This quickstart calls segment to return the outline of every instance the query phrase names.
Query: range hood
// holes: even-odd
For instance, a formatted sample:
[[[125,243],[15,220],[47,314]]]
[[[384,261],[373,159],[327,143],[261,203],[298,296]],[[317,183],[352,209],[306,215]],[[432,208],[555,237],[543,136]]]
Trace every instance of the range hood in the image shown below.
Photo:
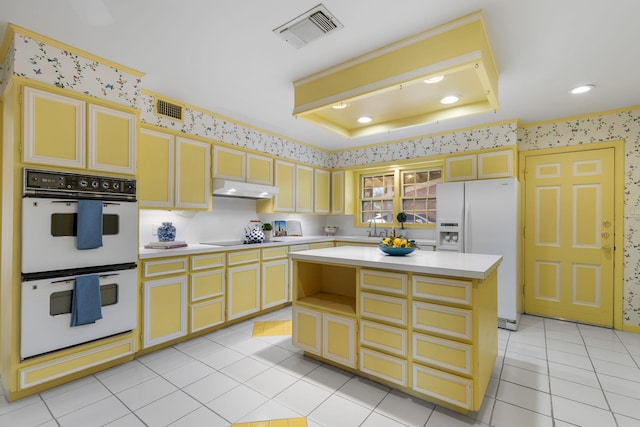
[[[278,188],[274,186],[230,180],[222,178],[213,178],[213,196],[224,197],[232,197],[250,199],[269,199],[278,193]]]

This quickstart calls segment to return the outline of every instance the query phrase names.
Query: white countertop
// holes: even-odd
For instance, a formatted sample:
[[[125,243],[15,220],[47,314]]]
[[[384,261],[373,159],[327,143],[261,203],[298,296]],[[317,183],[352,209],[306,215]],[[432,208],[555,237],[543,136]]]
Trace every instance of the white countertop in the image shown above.
[[[485,279],[501,263],[502,257],[498,255],[470,254],[464,253],[440,251],[436,252],[430,251],[416,251],[404,256],[391,256],[383,253],[378,248],[358,246],[343,246],[331,248],[309,250],[289,253],[290,259],[322,263],[329,263],[417,273],[478,279]]]
[[[274,237],[272,242],[260,244],[241,244],[233,246],[220,246],[197,243],[188,243],[187,247],[168,249],[147,249],[142,246],[139,249],[139,259],[147,259],[205,253],[245,249],[257,249],[276,246],[304,244],[329,241],[338,241],[360,243],[368,243],[377,244],[381,239],[381,237],[351,236],[333,236],[315,235],[313,236],[304,236],[296,237],[292,236]],[[418,245],[431,246],[435,246],[435,241],[417,239]]]

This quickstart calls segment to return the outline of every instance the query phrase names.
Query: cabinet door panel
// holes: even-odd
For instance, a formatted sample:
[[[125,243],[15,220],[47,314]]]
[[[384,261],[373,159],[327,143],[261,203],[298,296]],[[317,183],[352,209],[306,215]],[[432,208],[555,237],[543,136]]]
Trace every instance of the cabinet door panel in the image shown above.
[[[31,88],[25,86],[23,101],[23,138],[24,144],[23,159],[25,163],[33,163],[65,167],[82,168],[86,167],[85,152],[85,135],[86,105],[83,101]]]
[[[286,303],[288,300],[288,283],[289,263],[288,259],[281,259],[279,260],[266,262],[262,262],[262,309],[270,308],[277,305]]]
[[[185,275],[157,280],[144,282],[144,290],[145,294],[144,301],[144,347],[148,347],[186,335],[186,322],[187,318],[186,307],[186,293],[187,281]]]
[[[329,213],[330,209],[330,172],[320,169],[314,169],[314,212],[319,213]]]
[[[355,369],[355,320],[323,313],[322,318],[322,357]]]
[[[260,311],[260,302],[259,297],[260,293],[259,268],[259,264],[249,264],[242,266],[228,268],[227,311],[229,320],[245,316]]]
[[[245,163],[246,153],[241,151],[218,146],[214,146],[213,152],[214,162],[213,173],[214,177],[226,178],[239,181],[246,181],[246,174]]]
[[[193,273],[190,275],[191,279],[191,302],[224,295],[225,279],[225,273],[224,269],[219,269],[205,272]]]
[[[370,321],[360,320],[360,343],[367,346],[392,353],[403,357],[407,357],[407,330],[393,327]]]
[[[407,308],[407,300],[403,298],[397,298],[362,292],[360,294],[360,309],[362,317],[390,322],[402,326],[406,326],[407,322],[406,316]]]
[[[211,145],[206,143],[182,138],[176,138],[176,200],[175,207],[205,209],[209,208],[211,195],[210,188],[210,153]]]
[[[313,174],[313,168],[300,165],[296,165],[296,192],[295,190],[296,197],[295,208],[296,212],[313,212],[313,191],[314,187]]]
[[[498,151],[478,154],[478,178],[483,179],[509,177],[514,175],[513,158],[513,150],[505,150],[503,151]]]
[[[413,301],[413,327],[425,331],[439,334],[450,337],[468,340],[472,339],[471,311],[463,309],[432,304],[424,303]]]
[[[222,298],[191,305],[191,325],[190,332],[194,332],[223,323],[225,321],[224,314],[224,299]]]
[[[445,160],[446,178],[447,182],[456,181],[473,180],[477,179],[477,156],[473,154],[471,155],[451,157]]]
[[[88,126],[89,131],[88,150],[89,169],[126,174],[136,174],[136,125],[137,119],[136,115],[100,106],[90,104]]]
[[[472,347],[469,345],[452,341],[424,335],[414,332],[413,335],[412,356],[413,360],[443,368],[459,373],[467,375],[472,375],[471,357]]]
[[[296,187],[295,164],[276,160],[275,165],[275,185],[279,188],[279,192],[275,197],[275,211],[286,212],[290,212],[294,211],[296,207],[295,203]]]
[[[399,295],[406,296],[407,292],[407,275],[401,273],[385,272],[365,269],[361,269],[360,278],[360,285],[362,289],[367,289],[391,293]]]
[[[256,183],[269,185],[273,185],[273,159],[269,157],[248,153],[246,158],[247,168],[247,174],[246,181]]]
[[[293,344],[295,347],[317,355],[321,355],[322,338],[321,340],[322,330],[322,316],[319,312],[298,307],[293,307]]]
[[[140,206],[147,207],[174,207],[174,138],[169,135],[141,128],[138,144],[138,156],[139,160],[137,188]]]
[[[474,381],[415,364],[413,366],[413,389],[426,395],[466,409],[471,409],[472,403],[471,391],[473,386]]]
[[[472,293],[471,282],[465,281],[424,276],[414,275],[412,281],[414,297],[423,298],[448,303],[452,303],[470,306],[472,302]]]
[[[380,378],[402,386],[407,386],[407,361],[368,349],[361,348],[360,353],[360,370]]]

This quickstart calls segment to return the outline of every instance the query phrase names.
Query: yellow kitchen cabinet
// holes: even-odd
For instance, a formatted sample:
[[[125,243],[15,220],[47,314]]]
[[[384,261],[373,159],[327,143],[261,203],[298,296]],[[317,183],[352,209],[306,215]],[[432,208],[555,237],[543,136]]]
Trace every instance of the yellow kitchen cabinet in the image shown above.
[[[65,167],[82,168],[86,166],[85,154],[86,140],[86,103],[81,100],[29,87],[24,87],[23,94],[23,162]]]
[[[276,159],[275,164],[275,186],[278,187],[279,191],[274,197],[275,206],[273,208],[274,211],[279,212],[292,212],[296,210],[296,165],[292,163],[281,161]]]
[[[296,165],[296,183],[295,192],[296,196],[295,199],[295,212],[313,212],[314,190],[314,169],[310,167],[301,165]]]
[[[218,145],[214,145],[213,150],[213,176],[217,178],[224,178],[239,181],[246,181],[246,153],[242,151],[224,147]]]
[[[390,293],[396,295],[407,296],[407,274],[366,269],[360,269],[360,285],[361,289],[385,293]]]
[[[326,241],[328,242],[322,242],[310,243],[309,245],[309,249],[320,249],[334,247],[334,242],[330,241]]]
[[[407,299],[394,297],[366,292],[360,292],[360,313],[362,317],[387,322],[406,327],[407,323]]]
[[[460,408],[467,410],[472,410],[473,406],[473,397],[472,393],[474,386],[473,380],[458,376],[449,374],[440,370],[433,369],[420,365],[414,364],[412,368],[412,379],[413,389],[427,396]]]
[[[305,307],[294,306],[293,311],[294,322],[293,337],[292,341],[294,346],[310,353],[351,368],[355,368],[356,336],[356,319],[327,313]]]
[[[269,157],[247,152],[246,159],[246,165],[247,171],[246,182],[269,185],[273,185],[273,159]]]
[[[138,150],[139,154],[138,175],[138,194],[140,207],[195,209],[206,210],[210,205],[210,144],[147,129],[141,129]]]
[[[315,168],[314,171],[314,176],[313,180],[314,184],[314,202],[313,204],[315,213],[330,213],[330,186],[331,176],[329,171]]]
[[[516,148],[510,148],[495,150],[491,150],[450,157],[445,160],[446,181],[458,181],[499,178],[514,176],[516,171],[514,161],[515,152]]]
[[[344,170],[331,171],[331,214],[342,215],[350,215],[354,214],[354,201],[353,172]]]
[[[136,171],[136,151],[137,115],[125,109],[116,109],[90,103],[52,91],[47,91],[25,86],[23,90],[23,162],[54,166],[78,168],[134,175]]]
[[[475,180],[478,178],[477,171],[477,156],[474,154],[468,155],[450,157],[445,160],[446,182],[458,181]]]
[[[360,344],[380,351],[388,352],[406,359],[408,355],[407,347],[407,329],[395,327],[369,320],[360,319]]]
[[[408,385],[408,375],[407,377],[408,364],[407,360],[393,356],[364,347],[361,347],[359,356],[360,362],[359,367],[360,371],[371,375],[377,378],[405,387]]]
[[[246,316],[260,311],[260,252],[257,250],[237,251],[231,252],[227,254],[227,319],[232,320]]]
[[[225,253],[219,252],[208,254],[190,256],[190,325],[189,332],[196,332],[225,322]]]
[[[88,109],[88,168],[94,170],[136,175],[136,149],[137,119],[136,115],[96,105],[89,104]]]
[[[288,290],[289,294],[288,298],[288,302],[291,302],[293,298],[293,285],[294,271],[293,273],[294,264],[291,260],[289,263],[289,281]],[[307,250],[311,249],[310,244],[300,244],[298,245],[291,245],[289,248],[289,252],[295,252],[300,251]]]
[[[180,257],[147,261],[143,262],[142,276],[143,280],[143,348],[151,347],[187,335],[187,276],[188,262],[186,257]]]
[[[289,293],[289,261],[287,257],[288,247],[282,246],[262,249],[261,278],[261,306],[262,310],[287,303],[290,299]]]

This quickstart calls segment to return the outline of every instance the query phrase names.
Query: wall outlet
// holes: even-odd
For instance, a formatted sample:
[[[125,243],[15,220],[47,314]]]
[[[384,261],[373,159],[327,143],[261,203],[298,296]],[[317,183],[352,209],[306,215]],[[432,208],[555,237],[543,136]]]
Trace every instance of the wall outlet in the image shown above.
[[[157,232],[159,225],[160,224],[152,224],[151,227],[151,232],[152,236],[157,236]]]

